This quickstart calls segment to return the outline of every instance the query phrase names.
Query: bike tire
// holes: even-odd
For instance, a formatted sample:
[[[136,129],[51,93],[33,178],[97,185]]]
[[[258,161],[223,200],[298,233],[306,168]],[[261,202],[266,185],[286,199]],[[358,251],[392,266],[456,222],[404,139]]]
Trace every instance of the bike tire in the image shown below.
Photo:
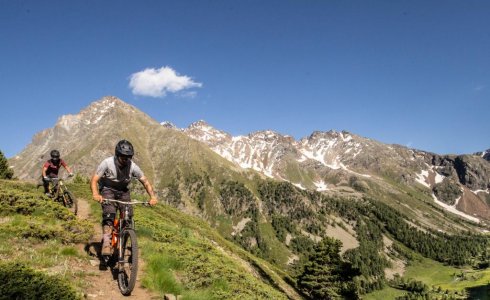
[[[131,229],[128,229],[123,231],[121,238],[122,238],[121,243],[122,250],[121,251],[122,256],[120,259],[122,260],[119,264],[118,282],[119,288],[122,294],[126,296],[129,296],[133,290],[136,282],[137,273],[138,269],[138,248],[135,231]]]
[[[65,191],[63,194],[63,205],[76,215],[77,215],[78,209],[78,201],[73,195],[70,191]]]

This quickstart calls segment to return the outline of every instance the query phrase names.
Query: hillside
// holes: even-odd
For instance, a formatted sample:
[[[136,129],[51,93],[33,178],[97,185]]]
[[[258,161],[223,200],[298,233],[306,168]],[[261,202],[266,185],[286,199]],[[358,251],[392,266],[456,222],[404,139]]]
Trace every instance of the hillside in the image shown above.
[[[168,293],[181,294],[186,299],[241,299],[255,297],[266,299],[282,299],[299,297],[289,285],[285,283],[269,264],[256,258],[224,239],[205,223],[164,205],[153,208],[138,208],[135,217],[142,257],[145,262],[145,269],[140,273],[142,286],[151,291],[154,297]],[[96,295],[117,295],[109,289],[117,289],[117,285],[101,286],[97,283],[112,277],[110,273],[97,270],[92,262],[97,259],[82,249],[90,249],[90,236],[94,234],[93,227],[97,228],[97,217],[100,213],[97,204],[93,205],[87,220],[78,220],[61,206],[46,198],[31,184],[12,181],[1,181],[0,200],[2,219],[0,226],[0,253],[2,257],[2,270],[7,270],[16,264],[37,270],[38,277],[56,278],[72,297],[97,297]],[[70,185],[82,203],[86,200],[81,197],[89,194],[87,184]],[[106,288],[110,290],[94,290],[94,286],[100,288]],[[1,287],[9,283],[2,282]],[[49,293],[48,286],[44,292]]]
[[[9,161],[17,177],[35,182],[42,163],[52,148],[58,148],[82,181],[89,177],[100,160],[112,154],[115,143],[122,138],[132,141],[136,149],[135,160],[155,184],[158,198],[169,207],[147,211],[148,219],[141,220],[147,229],[141,232],[142,238],[165,244],[169,238],[161,230],[175,232],[174,240],[189,236],[208,251],[226,253],[229,247],[241,246],[241,257],[258,257],[280,276],[273,278],[273,285],[284,293],[293,294],[281,281],[285,280],[302,292],[304,297],[316,298],[316,291],[332,291],[347,298],[357,297],[381,288],[405,272],[418,256],[450,266],[479,268],[486,265],[488,242],[488,192],[490,164],[479,155],[455,156],[434,154],[395,145],[387,145],[346,132],[317,132],[299,142],[271,131],[265,131],[238,138],[213,128],[204,122],[195,123],[187,130],[180,130],[168,123],[161,124],[135,108],[114,97],[104,97],[77,114],[61,117],[53,128],[41,131],[23,151]],[[158,261],[163,256],[173,268],[180,268],[178,277],[190,271],[178,259],[188,254],[175,245],[164,251],[164,245],[154,248],[148,246],[159,254],[146,259]],[[318,276],[317,264],[336,275],[312,289],[309,279]],[[179,230],[182,226],[191,228],[198,236]],[[214,264],[210,271],[230,272]],[[202,242],[198,237],[215,235],[212,239]],[[182,213],[200,218],[190,222]],[[214,244],[219,239],[226,241],[228,246]],[[188,257],[190,261],[210,258]],[[137,183],[133,188],[137,191],[143,191]],[[392,284],[402,290],[408,289]]]
[[[487,152],[470,155],[441,155],[397,145],[388,145],[344,131],[315,132],[308,136],[297,141],[292,137],[268,130],[256,132],[243,136],[233,136],[221,130],[215,129],[204,121],[192,123],[188,128],[178,130],[175,126],[166,126],[183,132],[190,137],[206,144],[218,154],[243,168],[256,170],[268,177],[287,181],[302,189],[314,190],[332,194],[347,187],[370,193],[366,183],[373,184],[387,191],[398,188],[389,181],[411,188],[420,188],[431,194],[435,204],[444,209],[476,222],[490,220],[490,165],[486,160]]]

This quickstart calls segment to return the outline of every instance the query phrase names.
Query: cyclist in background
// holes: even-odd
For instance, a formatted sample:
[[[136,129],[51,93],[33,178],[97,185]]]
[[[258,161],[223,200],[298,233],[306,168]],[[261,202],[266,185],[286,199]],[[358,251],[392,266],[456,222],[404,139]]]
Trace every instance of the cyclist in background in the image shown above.
[[[49,190],[49,183],[52,178],[57,178],[61,166],[63,166],[69,174],[68,176],[72,178],[73,174],[71,170],[64,160],[60,158],[60,152],[57,150],[52,150],[50,153],[51,159],[45,162],[42,169],[42,179],[45,193],[48,197],[52,197],[52,196]]]
[[[117,203],[102,203],[104,199],[108,199],[119,200],[129,202],[131,199],[128,187],[132,177],[136,178],[142,183],[150,197],[149,205],[155,205],[158,201],[153,190],[152,186],[138,165],[132,161],[134,150],[132,144],[126,140],[122,140],[117,143],[115,150],[115,156],[108,157],[101,162],[91,180],[91,188],[94,200],[104,204],[102,204],[103,213],[102,218],[103,234],[102,255],[111,255],[111,237],[113,224],[118,206]],[[132,208],[129,213],[133,215]]]

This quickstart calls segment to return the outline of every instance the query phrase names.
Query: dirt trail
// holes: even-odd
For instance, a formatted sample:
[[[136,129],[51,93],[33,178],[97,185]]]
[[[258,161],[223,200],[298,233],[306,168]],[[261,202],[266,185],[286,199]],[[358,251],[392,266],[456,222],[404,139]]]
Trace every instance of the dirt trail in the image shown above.
[[[85,266],[85,273],[89,274],[85,279],[86,281],[92,283],[85,289],[85,293],[88,299],[118,300],[123,299],[141,300],[158,299],[162,299],[162,297],[157,294],[151,293],[142,287],[140,280],[143,276],[145,266],[143,261],[139,259],[139,264],[137,280],[134,290],[130,296],[123,296],[119,290],[117,280],[117,274],[115,278],[110,269],[102,268],[99,258],[97,254],[100,249],[100,243],[102,235],[101,230],[101,226],[98,224],[94,224],[94,230],[95,234],[91,239],[88,244],[80,244],[78,247],[86,253],[91,256],[90,263]],[[78,217],[82,219],[88,219],[91,213],[89,203],[84,199],[79,199]]]

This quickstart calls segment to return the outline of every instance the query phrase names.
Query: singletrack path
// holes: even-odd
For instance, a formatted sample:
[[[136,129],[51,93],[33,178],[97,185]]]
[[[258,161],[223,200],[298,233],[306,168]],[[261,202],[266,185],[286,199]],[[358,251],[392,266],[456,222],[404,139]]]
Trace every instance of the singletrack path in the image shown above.
[[[119,290],[117,280],[117,275],[113,275],[110,269],[101,267],[101,262],[97,253],[100,253],[100,243],[102,236],[101,224],[97,223],[93,225],[95,234],[91,239],[88,244],[79,244],[80,249],[91,256],[90,263],[85,266],[86,274],[90,274],[85,279],[89,284],[85,289],[86,299],[121,300],[119,299],[130,300],[139,300],[162,299],[163,297],[153,293],[142,287],[140,279],[143,277],[145,265],[140,256],[138,262],[139,266],[138,271],[137,281],[134,289],[130,296],[123,296]],[[87,199],[78,199],[78,218],[83,219],[90,219],[91,213],[90,206]]]

